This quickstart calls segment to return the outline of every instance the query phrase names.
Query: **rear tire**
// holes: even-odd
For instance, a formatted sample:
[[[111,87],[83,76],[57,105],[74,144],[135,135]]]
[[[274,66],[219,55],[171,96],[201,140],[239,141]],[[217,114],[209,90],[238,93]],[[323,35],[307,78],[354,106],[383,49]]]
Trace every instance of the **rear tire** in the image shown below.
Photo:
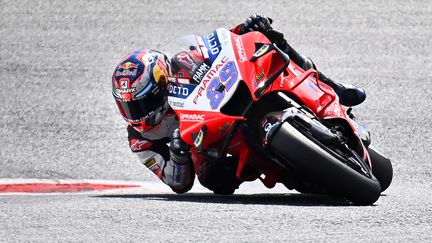
[[[353,169],[342,161],[321,143],[305,136],[293,126],[285,121],[278,130],[271,136],[270,146],[275,153],[283,159],[295,167],[299,172],[311,177],[326,186],[329,192],[336,196],[342,196],[354,203],[360,205],[370,205],[377,201],[380,195],[381,190],[380,183],[372,174],[362,173]]]
[[[373,175],[377,178],[380,183],[381,187],[381,192],[385,191],[390,185],[392,181],[393,175],[393,170],[391,162],[388,158],[371,146],[369,146],[368,149],[369,155],[372,162],[372,169]]]

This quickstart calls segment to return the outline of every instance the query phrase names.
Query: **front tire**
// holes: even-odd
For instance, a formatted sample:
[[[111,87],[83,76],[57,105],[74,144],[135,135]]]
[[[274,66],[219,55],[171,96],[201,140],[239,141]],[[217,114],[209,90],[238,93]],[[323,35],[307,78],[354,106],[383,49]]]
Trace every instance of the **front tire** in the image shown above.
[[[342,161],[341,156],[336,155],[327,147],[314,138],[306,136],[295,127],[288,122],[284,122],[277,131],[273,133],[270,143],[271,149],[284,160],[287,161],[302,173],[315,179],[326,187],[331,194],[344,197],[356,204],[361,205],[370,205],[377,201],[380,195],[381,189],[380,184],[374,176],[370,173],[362,173],[352,168]]]
[[[368,146],[368,151],[370,158],[372,162],[372,171],[374,175],[378,180],[380,182],[381,188],[381,192],[385,191],[390,185],[392,181],[393,175],[393,170],[391,162],[389,158],[388,158],[371,146]]]

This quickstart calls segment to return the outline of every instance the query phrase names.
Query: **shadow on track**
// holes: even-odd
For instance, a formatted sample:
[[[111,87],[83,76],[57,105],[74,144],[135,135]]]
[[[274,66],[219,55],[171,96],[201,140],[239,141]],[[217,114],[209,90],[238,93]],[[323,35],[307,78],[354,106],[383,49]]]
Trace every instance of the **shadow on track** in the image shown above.
[[[169,201],[184,202],[204,203],[227,204],[263,205],[275,205],[298,206],[353,206],[351,203],[343,199],[326,196],[322,195],[300,194],[279,193],[265,194],[239,195],[227,196],[222,196],[209,193],[189,193],[180,195],[178,194],[167,194],[160,193],[156,194],[138,194],[108,195],[101,195],[93,196],[91,197],[104,198],[111,198],[134,199]]]

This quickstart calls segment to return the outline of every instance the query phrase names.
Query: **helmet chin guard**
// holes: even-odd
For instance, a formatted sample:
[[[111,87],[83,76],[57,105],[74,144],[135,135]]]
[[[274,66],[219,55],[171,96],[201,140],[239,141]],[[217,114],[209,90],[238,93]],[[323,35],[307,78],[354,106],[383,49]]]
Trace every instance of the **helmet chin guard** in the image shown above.
[[[168,103],[165,101],[164,105],[161,106],[151,113],[143,120],[139,122],[134,122],[128,121],[129,124],[136,130],[141,133],[144,132],[148,131],[154,128],[159,125],[166,114],[168,110]]]
[[[158,109],[155,113],[155,115],[153,116],[155,116],[154,120],[155,126],[159,124],[161,123],[159,122],[161,122],[163,118],[166,114],[168,110],[168,102],[166,101],[165,100],[165,104],[159,108]]]

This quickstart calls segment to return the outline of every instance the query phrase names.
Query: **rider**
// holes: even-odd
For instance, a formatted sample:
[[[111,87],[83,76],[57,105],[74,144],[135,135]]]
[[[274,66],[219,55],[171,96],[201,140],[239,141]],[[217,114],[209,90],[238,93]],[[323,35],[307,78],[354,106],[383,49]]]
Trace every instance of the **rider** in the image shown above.
[[[180,55],[176,55],[170,60],[166,54],[153,50],[145,49],[136,51],[126,56],[119,64],[114,71],[112,79],[112,92],[119,110],[124,119],[129,123],[127,127],[129,144],[131,149],[139,158],[141,162],[177,193],[183,193],[191,190],[196,172],[201,184],[214,191],[223,194],[231,194],[240,184],[235,175],[235,163],[224,157],[224,163],[204,163],[198,168],[194,168],[189,150],[189,146],[181,139],[178,127],[180,122],[167,102],[167,85],[169,77],[187,75],[192,70],[187,70],[194,66],[185,66],[178,62]],[[254,14],[243,23],[230,30],[237,34],[243,34],[252,31],[260,31],[289,55],[292,60],[303,69],[316,68],[312,60],[302,56],[289,45],[281,33],[273,30],[271,26],[272,20],[262,15]],[[334,82],[319,72],[319,78],[333,88],[340,98],[340,103],[349,106],[360,104],[365,98],[365,93],[363,89]],[[223,176],[224,180],[217,180]]]
[[[112,78],[112,92],[119,110],[124,119],[128,122],[127,130],[130,149],[138,156],[141,162],[177,193],[187,192],[193,185],[194,173],[189,153],[185,143],[181,141],[178,130],[179,123],[173,112],[167,104],[167,84],[170,71],[169,59],[165,54],[149,49],[136,51],[126,56],[115,69]]]

